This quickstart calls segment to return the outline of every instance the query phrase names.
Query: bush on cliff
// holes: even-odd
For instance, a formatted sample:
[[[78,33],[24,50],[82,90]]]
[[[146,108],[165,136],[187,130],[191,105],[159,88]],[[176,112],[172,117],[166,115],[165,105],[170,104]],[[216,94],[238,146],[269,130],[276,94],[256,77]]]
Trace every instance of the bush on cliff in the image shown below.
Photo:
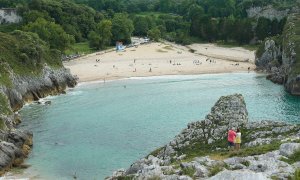
[[[61,67],[62,65],[60,52],[56,50],[51,50],[47,44],[43,41],[34,33],[18,31],[15,31],[9,34],[4,33],[0,33],[0,53],[0,85],[11,86],[10,76],[12,72],[19,75],[26,75],[35,76],[40,74],[43,67],[45,63],[52,67]]]

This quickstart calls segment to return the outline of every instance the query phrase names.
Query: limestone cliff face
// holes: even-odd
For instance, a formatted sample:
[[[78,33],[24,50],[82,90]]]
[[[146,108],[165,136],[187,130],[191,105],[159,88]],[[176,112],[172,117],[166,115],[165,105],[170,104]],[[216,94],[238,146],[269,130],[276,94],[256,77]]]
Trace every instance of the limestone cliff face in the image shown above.
[[[278,10],[273,7],[271,6],[273,5],[267,5],[269,6],[261,7],[252,7],[246,10],[248,18],[255,18],[264,17],[268,19],[276,19],[280,20],[287,16],[291,11],[295,11],[295,9],[290,9]]]
[[[0,9],[0,24],[11,23],[19,23],[22,19],[17,13],[17,9],[13,8],[2,8],[4,9]]]
[[[300,30],[299,32],[300,24],[300,14],[291,14],[288,18],[286,25],[285,25],[282,37],[277,38],[278,42],[274,43],[276,42],[272,39],[265,40],[264,47],[260,53],[257,53],[256,60],[256,64],[259,69],[263,69],[270,74],[266,77],[274,82],[279,84],[283,84],[286,90],[290,93],[294,95],[300,95]]]
[[[65,92],[66,87],[74,87],[77,83],[75,78],[71,75],[70,71],[62,67],[57,69],[53,69],[45,65],[40,76],[21,76],[16,74],[10,69],[11,86],[0,86],[0,118],[2,125],[0,132],[0,175],[12,166],[16,166],[20,165],[29,153],[32,145],[32,138],[33,136],[31,132],[16,129],[16,125],[21,122],[20,118],[16,112],[18,110],[22,107],[25,102],[35,101],[49,95],[56,95]]]
[[[7,96],[10,102],[11,107],[15,111],[19,109],[23,106],[24,102],[29,102],[38,100],[48,95],[56,95],[64,92],[67,87],[74,87],[76,84],[76,79],[71,75],[70,71],[62,67],[58,69],[52,69],[45,65],[41,76],[36,77],[13,75],[11,77],[13,85],[12,88],[8,87],[3,87],[2,90]]]

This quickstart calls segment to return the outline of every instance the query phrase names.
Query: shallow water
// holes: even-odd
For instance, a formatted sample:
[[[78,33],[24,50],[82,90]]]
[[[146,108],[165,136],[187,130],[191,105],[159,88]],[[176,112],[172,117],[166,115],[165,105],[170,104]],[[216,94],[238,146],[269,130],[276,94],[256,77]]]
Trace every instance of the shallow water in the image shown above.
[[[52,101],[51,105],[40,105],[34,104],[26,106],[20,111],[23,121],[20,127],[34,131],[34,148],[26,163],[32,165],[27,171],[42,179],[70,179],[75,173],[78,179],[102,179],[111,174],[113,170],[123,167],[127,167],[136,160],[146,155],[154,149],[163,145],[169,141],[184,128],[189,122],[203,119],[220,96],[236,93],[241,93],[245,98],[249,114],[249,121],[270,120],[279,120],[294,123],[300,123],[300,98],[291,96],[286,93],[282,86],[276,85],[266,80],[264,75],[252,73],[234,73],[230,74],[199,75],[187,76],[169,76],[142,78],[135,78],[102,83],[81,84],[74,89],[69,90],[67,94],[53,97],[46,98]]]

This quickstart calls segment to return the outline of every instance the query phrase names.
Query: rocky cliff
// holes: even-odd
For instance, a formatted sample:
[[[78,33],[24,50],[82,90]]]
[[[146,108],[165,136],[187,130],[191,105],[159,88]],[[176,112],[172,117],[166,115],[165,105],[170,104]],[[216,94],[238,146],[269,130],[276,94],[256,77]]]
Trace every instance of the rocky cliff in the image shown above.
[[[18,130],[16,127],[21,121],[21,120],[16,111],[20,109],[25,102],[35,101],[49,95],[56,95],[65,92],[66,87],[74,87],[76,84],[76,80],[67,69],[62,67],[60,68],[53,69],[45,65],[40,76],[20,76],[11,72],[10,77],[12,82],[12,86],[0,86],[0,118],[1,122],[0,139],[1,139],[0,146],[0,174],[4,173],[8,169],[13,166],[20,166],[29,153],[32,145],[33,145],[32,138],[33,136],[31,132]]]
[[[60,59],[61,56],[59,51],[50,49],[48,45],[40,39],[36,34],[19,31],[15,31],[9,34],[0,33],[0,103],[0,174],[12,166],[17,166],[21,164],[23,160],[28,154],[32,145],[32,133],[16,129],[17,124],[21,122],[21,120],[17,113],[24,103],[34,101],[49,95],[55,95],[64,92],[67,87],[74,87],[76,84],[76,80],[67,69],[64,68]]]
[[[259,122],[248,122],[248,115],[245,102],[241,94],[239,94],[221,97],[211,110],[204,120],[191,123],[179,134],[174,139],[164,146],[154,151],[147,156],[135,162],[127,169],[120,169],[114,172],[112,176],[106,179],[168,179],[172,180],[207,179],[227,179],[240,179],[241,176],[244,179],[268,179],[272,178],[279,179],[284,179],[291,178],[296,170],[300,167],[299,157],[300,147],[300,126],[288,124],[280,122],[265,121]],[[238,151],[228,151],[227,144],[227,130],[232,127],[240,127],[242,134],[242,148]]]
[[[300,95],[300,30],[300,14],[291,14],[288,18],[286,25],[285,25],[283,33],[281,37],[275,37],[267,39],[256,55],[256,64],[258,68],[265,71],[269,73],[267,78],[276,83],[283,84],[288,92],[294,95]]]

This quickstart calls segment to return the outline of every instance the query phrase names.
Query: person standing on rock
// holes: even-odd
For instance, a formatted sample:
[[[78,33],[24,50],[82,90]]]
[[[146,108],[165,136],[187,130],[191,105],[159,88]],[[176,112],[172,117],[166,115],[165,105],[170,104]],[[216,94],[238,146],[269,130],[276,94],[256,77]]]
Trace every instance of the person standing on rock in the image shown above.
[[[241,133],[239,128],[237,128],[237,131],[235,141],[235,148],[237,151],[240,150],[241,138]]]
[[[228,141],[229,149],[232,150],[234,149],[235,144],[234,144],[236,136],[236,131],[235,133],[234,128],[231,128],[228,132]]]

